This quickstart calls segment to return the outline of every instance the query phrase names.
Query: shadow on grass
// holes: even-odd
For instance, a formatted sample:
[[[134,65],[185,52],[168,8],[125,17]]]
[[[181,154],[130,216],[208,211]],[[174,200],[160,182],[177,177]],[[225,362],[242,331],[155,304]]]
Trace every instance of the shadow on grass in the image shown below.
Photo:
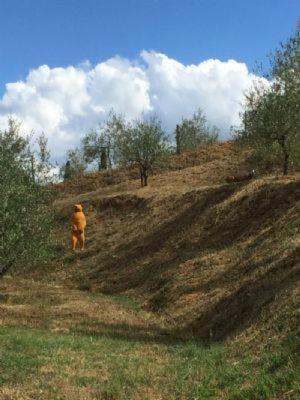
[[[180,240],[181,234],[186,231],[192,226],[199,223],[205,212],[214,206],[222,202],[233,194],[238,186],[227,185],[206,191],[205,195],[196,196],[189,207],[175,217],[161,224],[153,231],[149,234],[144,235],[141,231],[140,239],[120,246],[116,249],[116,253],[121,255],[115,258],[109,257],[105,260],[102,260],[101,268],[96,269],[90,276],[91,279],[95,279],[101,282],[101,288],[105,293],[114,294],[142,285],[146,282],[151,283],[153,277],[156,277],[167,270],[174,268],[185,258],[187,253],[196,249],[194,248],[187,248],[182,251],[173,251],[173,254],[165,260],[161,262],[157,259],[148,262],[140,268],[135,268],[147,257],[152,257],[164,248],[169,246],[170,240]]]
[[[185,328],[201,339],[209,337],[213,340],[221,340],[235,333],[242,328],[249,326],[258,317],[263,307],[274,301],[281,292],[288,290],[300,283],[300,249],[298,248],[286,257],[280,258],[263,274],[255,278],[250,278],[241,284],[228,296],[223,296],[219,301],[208,308],[191,323]]]
[[[194,337],[185,330],[184,332],[176,329],[164,329],[157,326],[149,326],[135,325],[124,323],[107,323],[90,319],[92,320],[86,320],[84,324],[72,327],[71,332],[76,335],[91,336],[102,338],[101,337],[112,339],[131,342],[148,343],[170,345],[191,342],[207,346],[209,342],[201,339],[201,340]]]
[[[121,255],[115,259],[107,259],[100,268],[93,272],[92,279],[97,279],[103,292],[111,294],[117,294],[129,289],[138,288],[154,294],[150,304],[155,311],[162,310],[170,301],[169,291],[173,276],[181,263],[205,253],[225,249],[250,236],[255,235],[263,228],[276,229],[276,221],[290,209],[300,198],[300,184],[296,181],[283,185],[281,183],[267,184],[261,187],[249,197],[245,196],[237,200],[231,208],[225,210],[219,221],[212,220],[209,212],[215,206],[223,202],[248,183],[221,186],[200,194],[196,193],[192,199],[187,199],[191,204],[182,212],[160,225],[149,234],[141,235],[138,243],[132,242],[125,246],[120,246],[116,253]],[[236,289],[228,296],[223,296],[219,301],[196,317],[194,321],[185,328],[204,340],[210,339],[221,340],[232,334],[242,327],[251,324],[265,306],[274,300],[275,296],[299,279],[300,256],[298,248],[292,253],[286,256],[274,253],[266,256],[263,261],[247,263],[241,270],[239,257],[217,276],[213,274],[211,279],[195,288],[188,289],[187,293],[204,290],[208,291],[227,283],[236,284]],[[185,232],[195,225],[202,228],[200,236],[192,242],[182,238]],[[269,238],[267,233],[261,235],[252,245],[253,249]],[[160,251],[166,250],[167,256],[160,259]],[[171,247],[174,242],[179,245],[175,250]],[[259,278],[252,275],[259,271]]]
[[[114,258],[110,256],[105,260],[101,260],[101,267],[96,268],[90,276],[93,279],[98,280],[103,290],[107,293],[118,293],[152,281],[154,277],[157,277],[171,269],[175,270],[178,265],[202,253],[209,251],[221,250],[232,245],[242,238],[257,232],[266,223],[274,223],[274,218],[278,218],[289,209],[294,202],[300,197],[300,188],[298,182],[293,182],[283,187],[279,184],[275,185],[270,193],[267,187],[260,188],[251,198],[251,204],[245,196],[234,203],[234,213],[227,209],[220,222],[213,221],[213,216],[207,214],[213,207],[221,203],[238,191],[248,182],[239,184],[226,185],[212,189],[195,197],[188,208],[171,219],[161,224],[149,234],[143,235],[142,231],[140,238],[117,248],[115,253],[120,255]],[[185,233],[195,225],[202,227],[202,232],[199,238],[192,242],[184,238]],[[167,256],[163,260],[159,253],[166,249]],[[172,243],[177,243],[176,249]],[[143,261],[148,257],[147,263]]]

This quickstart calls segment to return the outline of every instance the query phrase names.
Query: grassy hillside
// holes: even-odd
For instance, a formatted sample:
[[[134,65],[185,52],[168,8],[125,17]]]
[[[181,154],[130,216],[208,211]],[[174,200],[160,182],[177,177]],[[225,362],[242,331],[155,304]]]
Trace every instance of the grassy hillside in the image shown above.
[[[137,171],[115,171],[89,175],[60,186],[60,197],[55,203],[58,225],[58,260],[48,271],[33,271],[29,279],[8,277],[1,282],[0,399],[183,399],[300,399],[299,327],[300,293],[300,175],[285,177],[275,176],[259,177],[251,181],[229,184],[224,181],[227,176],[247,169],[248,151],[241,152],[234,143],[228,142],[174,157],[168,165],[157,165],[149,187],[140,188]],[[69,221],[73,203],[83,203],[88,221],[86,251],[73,253],[69,249]]]
[[[225,183],[225,176],[238,170],[240,163],[240,155],[231,143],[211,148],[211,158],[196,166],[177,171],[168,171],[152,177],[149,188],[140,188],[137,180],[132,180],[79,195],[66,197],[56,203],[61,220],[67,222],[73,202],[84,203],[89,222],[87,251],[82,254],[69,254],[65,260],[73,278],[82,282],[82,271],[87,285],[93,289],[112,294],[124,293],[139,299],[145,308],[168,315],[181,328],[201,338],[223,339],[251,325],[259,314],[286,292],[291,295],[299,277],[300,182],[298,175],[285,178],[273,176],[232,184]],[[74,264],[75,260],[82,265],[83,271]]]

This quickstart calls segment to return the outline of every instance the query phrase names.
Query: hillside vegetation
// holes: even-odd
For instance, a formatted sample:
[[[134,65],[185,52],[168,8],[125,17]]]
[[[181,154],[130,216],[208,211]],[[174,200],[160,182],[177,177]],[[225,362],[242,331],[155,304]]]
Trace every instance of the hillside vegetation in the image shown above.
[[[30,272],[30,281],[21,276],[0,281],[2,291],[0,347],[3,351],[0,366],[1,399],[224,399],[296,399],[300,397],[299,333],[300,285],[300,176],[264,176],[238,183],[225,183],[226,176],[247,170],[250,151],[241,150],[235,143],[226,142],[176,156],[166,165],[156,165],[148,187],[140,188],[137,170],[116,170],[84,175],[75,180],[58,185],[59,197],[55,202],[58,244],[57,248],[58,260],[47,270]],[[83,252],[72,253],[69,248],[69,221],[74,203],[82,203],[88,221],[87,234],[87,249]],[[20,362],[16,348],[23,354]],[[33,385],[29,383],[33,373],[35,377]]]

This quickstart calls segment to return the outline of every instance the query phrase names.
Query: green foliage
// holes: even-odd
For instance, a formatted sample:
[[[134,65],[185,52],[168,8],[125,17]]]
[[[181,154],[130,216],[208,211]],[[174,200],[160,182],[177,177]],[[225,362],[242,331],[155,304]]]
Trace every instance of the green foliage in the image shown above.
[[[120,165],[136,165],[139,167],[141,180],[141,186],[146,186],[148,181],[148,176],[152,169],[154,162],[162,159],[167,155],[168,143],[168,138],[162,128],[161,123],[156,117],[154,117],[147,120],[137,120],[127,123],[119,118],[115,120],[115,130],[113,135],[114,143],[114,154],[116,163]]]
[[[283,174],[287,174],[289,167],[296,168],[300,166],[300,56],[299,52],[300,44],[300,30],[293,36],[274,53],[270,60],[270,70],[267,76],[270,80],[268,85],[258,83],[246,97],[245,108],[242,118],[243,126],[237,133],[237,138],[243,143],[250,144],[255,150],[253,157],[254,163],[263,170],[269,171],[278,166],[281,166]]]
[[[122,117],[111,111],[106,121],[99,125],[98,130],[92,130],[84,136],[80,144],[80,146],[72,150],[68,150],[66,155],[67,161],[60,171],[60,175],[65,181],[83,173],[88,167],[93,167],[89,164],[96,162],[98,171],[104,170],[112,166],[112,160],[115,147],[114,146],[114,140],[120,132],[125,123]]]
[[[36,182],[32,174],[32,153],[30,149],[28,140],[20,136],[19,131],[19,126],[14,120],[10,119],[8,130],[0,132],[0,166],[1,170],[0,187],[0,276],[5,274],[10,268],[24,268],[39,261],[45,261],[49,255],[48,251],[49,240],[52,223],[52,217],[50,206],[52,194],[49,188]]]
[[[77,147],[77,148],[70,150],[67,151],[66,155],[67,161],[65,165],[61,167],[60,172],[60,176],[65,180],[70,179],[82,174],[86,170],[87,166],[86,160],[82,149]]]
[[[37,140],[39,149],[38,153],[39,161],[37,168],[38,178],[39,182],[44,183],[48,183],[51,178],[50,174],[51,170],[53,167],[50,161],[50,152],[48,148],[48,140],[46,137],[44,133],[42,133],[38,138]]]
[[[71,164],[69,160],[67,160],[66,164],[61,169],[60,173],[63,178],[64,181],[71,179],[72,175]]]
[[[82,146],[85,159],[87,163],[97,162],[99,171],[104,169],[104,170],[111,166],[111,141],[110,128],[111,122],[114,117],[114,113],[110,112],[108,119],[102,124],[100,124],[98,130],[93,130],[86,135],[82,140]]]
[[[107,134],[101,130],[99,133],[96,131],[91,131],[83,138],[82,143],[85,160],[89,163],[96,161],[98,165],[98,170],[107,169],[107,163],[109,144]]]
[[[39,135],[36,141],[38,146],[38,150],[34,151],[30,149],[31,156],[30,157],[31,173],[32,179],[40,184],[47,184],[51,182],[55,177],[51,173],[53,166],[50,160],[50,152],[48,148],[48,140],[43,132],[41,135]]]
[[[179,154],[183,151],[188,150],[192,150],[204,145],[206,145],[217,141],[218,137],[218,128],[214,126],[210,127],[207,123],[207,119],[202,110],[198,109],[193,115],[191,119],[182,119],[182,122],[177,126],[176,131],[176,139],[177,153]]]

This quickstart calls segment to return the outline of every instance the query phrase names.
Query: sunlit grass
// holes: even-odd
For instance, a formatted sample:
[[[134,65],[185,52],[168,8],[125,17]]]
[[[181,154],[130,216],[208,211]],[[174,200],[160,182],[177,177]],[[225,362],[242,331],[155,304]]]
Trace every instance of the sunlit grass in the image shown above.
[[[246,351],[239,353],[235,347],[222,344],[207,346],[194,342],[147,343],[139,341],[112,338],[107,335],[99,336],[60,334],[40,330],[12,327],[0,329],[0,382],[2,391],[18,389],[32,394],[34,399],[68,399],[72,392],[73,399],[116,399],[120,400],[142,398],[157,399],[260,399],[283,398],[296,399],[300,392],[300,375],[298,354],[299,344],[295,338],[278,345],[263,354],[254,355]],[[289,392],[291,397],[280,397]],[[19,398],[16,390],[14,399]],[[39,393],[43,393],[43,397],[39,397]]]

